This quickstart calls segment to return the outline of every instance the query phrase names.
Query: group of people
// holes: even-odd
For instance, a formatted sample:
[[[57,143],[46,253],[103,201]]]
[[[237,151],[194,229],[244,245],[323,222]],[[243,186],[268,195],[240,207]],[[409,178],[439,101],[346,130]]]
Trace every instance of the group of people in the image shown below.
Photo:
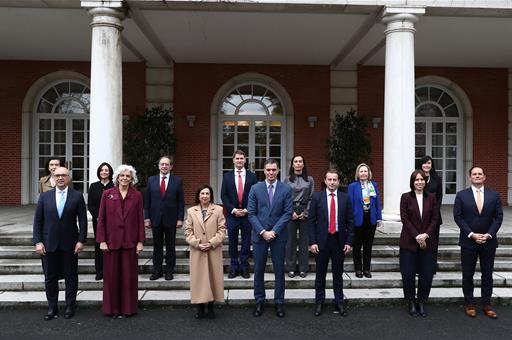
[[[249,260],[251,244],[254,263],[254,317],[263,315],[266,299],[264,282],[268,253],[270,249],[275,280],[274,287],[275,314],[284,318],[285,272],[291,278],[308,276],[309,252],[315,255],[316,267],[314,316],[321,316],[324,306],[327,268],[330,259],[332,267],[335,312],[342,316],[347,316],[343,291],[343,271],[345,255],[352,252],[356,278],[371,278],[372,246],[376,228],[382,224],[382,211],[377,183],[373,181],[370,167],[364,163],[357,166],[354,179],[346,193],[340,190],[340,176],[334,168],[325,171],[322,191],[315,192],[314,180],[308,173],[304,157],[298,154],[292,158],[288,175],[283,182],[279,181],[279,163],[273,159],[265,160],[263,171],[266,179],[258,183],[255,174],[245,168],[246,154],[238,149],[233,156],[234,170],[224,173],[221,190],[222,206],[214,203],[214,194],[211,186],[203,185],[196,190],[195,205],[187,209],[186,220],[182,178],[173,174],[174,157],[162,156],[158,162],[159,174],[149,178],[143,195],[133,187],[137,182],[136,170],[131,165],[121,165],[115,170],[107,163],[102,163],[96,171],[99,181],[91,184],[88,197],[88,208],[91,214],[96,241],[95,252],[96,280],[103,280],[103,313],[114,318],[130,317],[138,312],[138,255],[144,250],[145,228],[151,229],[153,237],[153,271],[149,280],[174,280],[176,230],[184,226],[185,238],[190,247],[190,280],[191,302],[197,305],[196,318],[215,318],[214,302],[224,302],[224,275],[222,245],[227,233],[229,244],[230,267],[227,278],[250,278]],[[75,312],[78,283],[78,254],[83,248],[87,235],[86,207],[82,194],[70,187],[69,171],[60,163],[49,161],[49,175],[40,182],[52,190],[42,190],[35,213],[33,239],[37,252],[42,258],[48,309],[45,320],[50,320],[58,315],[58,280],[64,276],[66,283],[66,306],[64,318],[72,318]],[[410,316],[427,316],[425,306],[437,267],[437,251],[441,218],[442,184],[434,169],[432,157],[422,159],[421,169],[413,171],[410,178],[410,191],[401,195],[400,212],[403,225],[400,241],[400,268],[404,293]],[[482,276],[482,304],[485,315],[495,318],[497,313],[491,308],[492,276],[497,233],[503,217],[499,195],[490,189],[482,190],[485,177],[482,167],[474,167],[469,171],[472,187],[457,193],[454,209],[455,220],[461,229],[460,240],[466,315],[476,316],[473,293],[473,278],[476,261],[480,257]],[[418,289],[414,286],[418,273]]]

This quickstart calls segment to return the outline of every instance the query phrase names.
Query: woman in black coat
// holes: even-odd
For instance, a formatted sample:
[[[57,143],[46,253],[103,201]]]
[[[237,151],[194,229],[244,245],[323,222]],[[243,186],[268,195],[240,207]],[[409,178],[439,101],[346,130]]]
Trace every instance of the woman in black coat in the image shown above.
[[[96,237],[97,221],[101,199],[104,190],[114,187],[113,186],[112,178],[113,174],[113,169],[110,164],[104,162],[98,167],[97,172],[98,181],[91,184],[88,193],[88,209],[92,216],[93,228],[95,237]],[[95,269],[96,273],[95,280],[103,280],[103,254],[99,247],[99,243],[95,243]]]

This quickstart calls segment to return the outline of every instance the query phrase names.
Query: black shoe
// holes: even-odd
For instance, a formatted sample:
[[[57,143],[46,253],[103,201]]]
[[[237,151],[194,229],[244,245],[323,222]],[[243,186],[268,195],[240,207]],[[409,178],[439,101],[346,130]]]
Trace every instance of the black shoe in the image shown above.
[[[263,314],[264,308],[264,304],[262,303],[257,303],[253,312],[253,316],[255,317],[259,317]]]
[[[363,271],[363,275],[367,278],[372,278],[372,275],[370,271],[368,269],[367,271]]]
[[[159,272],[155,271],[156,272],[153,272],[149,279],[153,281],[153,280],[157,280],[161,277],[163,276],[162,273],[163,272]]]
[[[281,318],[283,318],[285,316],[284,305],[282,304],[275,304],[275,311],[277,316]]]
[[[248,269],[244,270],[243,270],[241,274],[241,276],[245,279],[246,279],[250,278],[250,274]]]
[[[101,273],[96,273],[95,278],[96,281],[99,281],[103,279],[103,274]]]
[[[335,310],[341,315],[339,316],[346,317],[347,315],[347,313],[345,308],[343,302],[335,304]]]
[[[166,273],[165,274],[165,280],[169,281],[172,280],[174,279],[172,278],[174,278],[172,273],[168,272]]]
[[[234,270],[231,270],[228,275],[229,280],[230,279],[234,278],[238,276],[238,271]]]
[[[51,320],[58,317],[58,310],[56,309],[52,309],[50,308],[47,313],[44,317],[44,320],[47,321]]]
[[[307,274],[307,272],[300,272],[299,276],[302,278],[306,278]]]
[[[195,318],[197,319],[201,319],[205,318],[206,315],[204,309],[204,304],[197,304],[197,313],[195,314]]]
[[[207,311],[207,315],[209,319],[215,319],[216,317],[214,310],[214,303],[213,301],[208,303]]]
[[[294,271],[290,271],[288,274],[288,275],[290,278],[294,278],[295,276],[295,272]]]
[[[417,306],[417,312],[420,316],[424,317],[428,316],[427,315],[424,304],[422,301],[418,301]]]
[[[316,316],[320,316],[322,314],[323,304],[324,303],[317,303],[315,306],[314,315]]]
[[[71,306],[66,306],[64,317],[65,319],[69,319],[73,317],[75,314],[75,307]]]
[[[358,270],[357,271],[356,269],[355,274],[357,278],[362,278],[363,276],[363,275],[362,271]]]
[[[409,315],[413,317],[417,317],[418,315],[418,314],[414,300],[409,300],[408,305],[408,309]]]

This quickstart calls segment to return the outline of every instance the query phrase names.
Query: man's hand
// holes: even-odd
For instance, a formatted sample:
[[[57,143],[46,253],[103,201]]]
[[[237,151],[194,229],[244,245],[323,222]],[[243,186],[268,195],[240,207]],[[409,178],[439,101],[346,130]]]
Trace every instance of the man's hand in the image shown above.
[[[345,255],[349,254],[352,250],[352,247],[350,245],[346,244],[345,245],[343,249]]]
[[[473,233],[471,237],[477,244],[482,244],[486,242],[487,241],[487,237],[486,234],[477,233]]]
[[[44,244],[42,242],[35,244],[35,252],[40,255],[44,256],[46,254],[46,250]]]
[[[142,242],[138,242],[136,246],[136,253],[137,255],[141,253],[143,250],[143,244]]]
[[[263,232],[262,236],[267,242],[271,242],[276,236],[275,232],[273,231],[267,231]]]
[[[77,242],[74,250],[74,254],[78,254],[79,253],[83,250],[84,246],[83,243],[79,242]]]
[[[144,226],[149,229],[152,227],[151,221],[150,219],[146,219],[145,221],[144,219]]]
[[[319,250],[319,249],[317,244],[312,244],[314,245],[309,246],[309,251],[315,254],[318,254]]]
[[[183,224],[183,221],[182,220],[178,220],[176,226],[177,229],[182,228]]]

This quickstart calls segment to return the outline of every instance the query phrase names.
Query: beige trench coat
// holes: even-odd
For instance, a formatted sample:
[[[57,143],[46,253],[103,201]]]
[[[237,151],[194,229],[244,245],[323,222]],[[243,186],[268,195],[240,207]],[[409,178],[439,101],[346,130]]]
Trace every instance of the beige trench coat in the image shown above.
[[[195,304],[213,301],[224,302],[224,281],[223,264],[222,243],[226,235],[226,230],[225,219],[222,207],[212,203],[208,209],[204,222],[202,216],[200,204],[187,209],[187,218],[185,222],[185,235],[187,243],[190,245],[190,279],[191,303]],[[199,244],[210,242],[213,248],[208,251],[204,252],[199,249]]]

